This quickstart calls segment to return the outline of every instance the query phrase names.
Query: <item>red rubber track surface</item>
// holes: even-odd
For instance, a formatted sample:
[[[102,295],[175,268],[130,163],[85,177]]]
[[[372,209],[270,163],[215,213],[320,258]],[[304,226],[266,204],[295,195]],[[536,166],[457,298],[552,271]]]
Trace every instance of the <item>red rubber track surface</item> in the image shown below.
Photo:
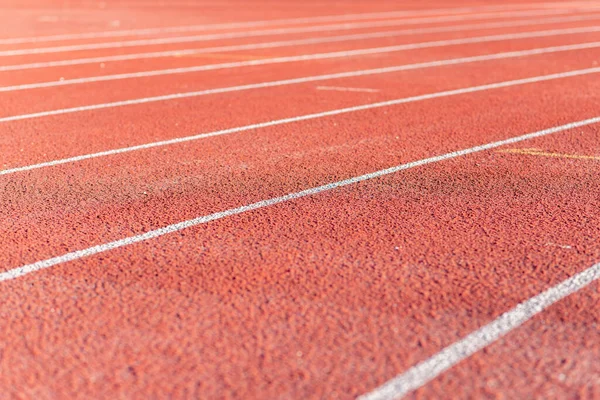
[[[368,393],[492,321],[510,309],[600,261],[600,125],[594,124],[415,168],[228,217],[0,282],[0,398],[63,398],[353,398]],[[146,232],[183,221],[423,159],[600,116],[600,72],[591,73],[352,112],[0,175],[0,274],[26,265]],[[367,55],[0,92],[0,118],[23,115],[20,121],[0,121],[0,170],[286,118],[426,94],[598,67],[600,47],[261,88],[39,117],[28,114],[117,101],[463,57],[600,41],[598,32],[436,47]],[[599,284],[595,282],[539,313],[492,344],[407,394],[416,398],[597,398],[600,394]],[[399,11],[491,6],[486,2],[252,2],[175,1],[170,7],[157,0],[81,1],[62,6],[41,0],[1,4],[4,38],[132,29]],[[0,72],[0,87],[94,76],[540,30],[595,26],[597,20],[430,34],[111,63],[102,68],[88,65]],[[172,45],[0,58],[3,65],[84,57],[319,37],[315,32],[244,39],[213,40],[191,45]],[[579,15],[598,3],[587,1],[569,5],[515,1],[501,6],[514,10],[571,7]],[[95,42],[83,40],[0,46],[4,50]],[[342,31],[348,34],[397,29],[387,27]],[[413,25],[417,27],[455,25],[450,22]],[[279,22],[276,27],[317,25]],[[218,32],[244,31],[255,28],[229,28]],[[132,37],[104,38],[107,43]]]

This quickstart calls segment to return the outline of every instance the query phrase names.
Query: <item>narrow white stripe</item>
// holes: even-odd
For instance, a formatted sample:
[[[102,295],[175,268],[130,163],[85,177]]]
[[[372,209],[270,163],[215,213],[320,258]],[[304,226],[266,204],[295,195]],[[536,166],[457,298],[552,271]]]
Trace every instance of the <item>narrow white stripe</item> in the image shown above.
[[[396,72],[418,69],[459,64],[542,54],[565,51],[569,51],[600,47],[600,42],[579,44],[527,50],[468,57],[396,66],[315,76],[260,83],[190,92],[180,93],[144,98],[98,104],[19,115],[4,117],[0,118],[0,123],[74,113],[126,106],[173,100],[215,94],[281,86],[327,80]],[[583,74],[594,73],[596,68],[580,70]],[[564,74],[579,74],[580,71],[572,71]],[[555,76],[563,77],[562,73]]]
[[[317,90],[332,91],[353,92],[357,92],[376,93],[381,91],[379,89],[361,88],[344,87],[326,86],[317,86],[316,88]]]
[[[55,257],[19,267],[0,273],[0,281],[12,280],[27,274],[61,264],[158,237],[212,221],[247,212],[312,195],[388,175],[412,168],[471,154],[555,133],[600,122],[600,116],[551,128],[503,140],[448,153],[404,164],[316,187],[238,207],[170,225],[138,235],[133,236]]]
[[[381,12],[372,13],[337,15],[287,19],[211,24],[184,26],[136,29],[96,32],[90,32],[32,37],[8,38],[0,39],[0,45],[10,44],[35,43],[70,40],[90,39],[116,37],[131,36],[153,35],[169,33],[178,33],[199,31],[263,27],[277,25],[328,22],[335,22],[383,18],[390,18],[447,13],[464,13],[478,11],[524,8],[528,5],[512,5],[508,6],[491,6],[460,8],[451,8],[427,10]]]
[[[371,27],[377,27],[418,24],[428,22],[455,21],[492,18],[512,17],[536,15],[564,14],[568,11],[560,10],[533,11],[515,13],[511,12],[503,14],[483,15],[472,14],[468,15],[435,17],[405,20],[401,19],[371,22],[350,23],[329,25],[301,27],[272,29],[252,31],[197,35],[189,36],[133,40],[117,42],[108,42],[48,47],[0,51],[0,56],[15,56],[37,54],[43,54],[76,51],[106,49],[179,43],[185,43],[223,39],[255,37],[293,33],[335,31]]]
[[[311,38],[303,39],[223,46],[212,47],[197,49],[187,49],[153,52],[138,53],[110,56],[105,56],[32,63],[0,66],[0,72],[76,65],[156,58],[189,56],[210,53],[225,52],[294,46],[310,44],[329,43],[364,39],[383,38],[404,35],[412,35],[426,33],[456,32],[477,29],[491,29],[495,28],[539,25],[555,23],[582,21],[600,19],[600,13],[591,15],[581,15],[570,17],[551,18],[523,20],[493,23],[482,23],[472,24],[397,30],[380,32]]]
[[[225,69],[293,62],[325,59],[349,57],[363,55],[368,55],[427,48],[451,46],[466,44],[480,43],[509,40],[526,38],[543,37],[591,32],[600,32],[600,26],[586,27],[518,33],[519,34],[505,34],[426,42],[374,48],[325,53],[312,54],[233,62],[188,67],[109,75],[28,84],[0,87],[0,92],[6,92],[44,88],[98,82],[159,76]]]
[[[430,358],[416,365],[372,392],[359,397],[358,400],[390,400],[397,399],[423,386],[447,370],[501,338],[526,322],[552,305],[570,295],[579,291],[600,278],[600,262],[551,288],[527,300],[499,317],[493,321],[444,349]]]

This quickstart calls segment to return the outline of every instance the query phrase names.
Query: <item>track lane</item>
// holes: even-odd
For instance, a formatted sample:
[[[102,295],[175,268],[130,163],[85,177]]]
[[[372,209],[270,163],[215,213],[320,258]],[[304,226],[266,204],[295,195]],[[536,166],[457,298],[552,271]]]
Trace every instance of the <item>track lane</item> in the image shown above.
[[[21,64],[11,64],[0,67],[0,72],[9,72],[13,79],[32,70],[38,70],[43,69],[50,73],[61,71],[61,67],[70,66],[68,76],[73,77],[74,69],[80,74],[88,70],[90,74],[99,74],[106,68],[106,74],[110,71],[133,72],[139,70],[139,61],[155,65],[153,60],[165,58],[176,66],[185,66],[190,64],[178,64],[208,52],[233,52],[264,48],[277,48],[295,45],[332,41],[355,40],[357,35],[350,35],[338,35],[315,38],[266,42],[257,42],[240,45],[202,48],[203,49],[184,48],[177,50],[171,50],[151,52],[132,53],[59,60],[54,59]],[[531,29],[548,24],[553,24],[557,28],[575,27],[578,21],[595,20],[596,14],[562,17],[531,20],[521,20],[505,22],[477,24],[467,24],[402,30],[369,32],[368,35],[382,35],[386,37],[397,35],[444,32],[457,32],[485,28],[487,33],[501,33],[502,28],[516,28],[520,31]],[[359,32],[358,36],[365,35]]]
[[[8,14],[13,13],[12,17],[22,18],[26,16],[30,18],[38,18],[53,12],[59,19],[62,24],[40,24],[26,33],[26,36],[19,38],[14,37],[16,33],[10,33],[12,26],[4,26],[5,32],[12,37],[5,38],[9,41],[12,40],[23,41],[32,40],[38,38],[42,40],[65,40],[69,38],[76,38],[80,36],[97,36],[98,34],[112,36],[133,33],[123,28],[127,28],[136,30],[138,34],[145,34],[149,30],[174,30],[189,29],[189,25],[185,25],[185,23],[197,24],[201,23],[214,26],[214,20],[206,19],[199,19],[195,13],[183,12],[175,7],[165,10],[161,10],[160,16],[163,18],[159,19],[154,10],[150,13],[146,10],[140,9],[136,10],[129,5],[129,10],[109,11],[104,11],[100,8],[87,10],[79,10],[75,8],[55,7],[17,10],[14,6],[2,9]],[[120,15],[119,26],[112,26],[110,30],[106,33],[106,26],[101,26],[102,31],[90,31],[95,25],[87,26],[88,30],[83,30],[79,29],[74,32],[65,28],[64,22],[69,13],[83,15],[89,14],[91,16],[106,18],[105,14]],[[251,21],[243,21],[243,12],[261,10],[266,5],[255,2],[256,7],[252,10],[237,10],[238,13],[228,15],[229,20],[234,20],[233,24],[240,24],[254,26],[257,22],[257,20]],[[64,28],[64,32],[56,33],[59,37],[45,36],[40,28],[44,27],[56,29]],[[317,10],[311,10],[314,11],[306,16],[309,18],[325,19],[330,20],[330,15],[317,13]],[[139,14],[137,19],[123,19],[123,11],[137,11]],[[371,16],[373,15],[373,6],[369,12],[362,10],[355,10],[362,13],[360,18],[366,13]],[[334,18],[348,19],[348,13],[344,16],[334,15]],[[169,12],[174,12],[178,18],[169,18]],[[156,21],[144,21],[148,16],[152,16]],[[281,15],[290,14],[288,9],[287,11],[279,15],[279,21],[281,21]],[[223,22],[229,28],[233,28],[232,23]],[[347,5],[346,10],[352,9],[352,5]],[[428,14],[433,11],[429,10],[421,10]],[[213,12],[210,8],[204,11],[207,13]],[[33,35],[32,32],[38,32],[38,36]],[[395,11],[391,8],[386,11]],[[404,4],[401,9],[406,9]],[[457,11],[453,8],[451,12]],[[419,9],[415,11],[419,14]],[[134,23],[136,26],[129,25]],[[297,9],[291,11],[298,11],[298,7]],[[385,10],[381,10],[386,14]],[[124,26],[120,28],[122,23]]]
[[[53,168],[51,175],[44,169],[2,178],[4,187],[2,230],[8,233],[1,239],[3,247],[16,249],[0,256],[5,268],[50,257],[69,250],[81,248],[81,244],[107,241],[194,217],[201,212],[207,213],[322,184],[332,180],[360,174],[397,164],[399,159],[405,162],[447,151],[451,142],[455,149],[507,137],[505,118],[510,115],[513,122],[510,133],[534,131],[542,127],[541,110],[553,109],[552,123],[546,116],[544,124],[558,125],[567,120],[594,117],[592,78],[580,77],[464,96],[460,105],[453,98],[439,99],[264,129],[243,134],[217,137],[198,142],[117,155]],[[431,107],[448,115],[435,123],[426,118]],[[371,118],[402,121],[401,127],[397,124],[374,126]],[[333,130],[339,133],[324,140],[321,132]],[[489,127],[489,131],[470,129],[474,124]],[[448,120],[456,122],[452,130],[443,129]],[[564,104],[549,93],[562,94]],[[481,113],[465,118],[474,109],[480,109]],[[501,117],[494,109],[500,106],[505,109]],[[550,96],[540,100],[538,90]]]
[[[571,164],[550,168],[526,163],[515,175],[515,154],[491,153],[421,170],[325,195],[325,199],[303,200],[156,240],[12,281],[0,294],[6,306],[0,328],[6,334],[2,361],[11,367],[11,374],[0,379],[15,397],[25,390],[33,397],[158,396],[300,397],[360,394],[456,339],[478,327],[518,301],[577,271],[598,255],[594,192],[598,192],[595,170]],[[473,127],[493,126],[498,135],[547,123],[597,111],[595,87],[585,78],[575,83],[534,85],[542,93],[509,89],[472,98],[465,105],[435,100],[443,116],[430,104],[403,106],[401,111],[415,114],[401,126],[344,117],[345,124],[301,123],[302,129],[274,129],[258,143],[222,138],[210,144],[210,161],[203,163],[207,143],[191,154],[187,145],[178,152],[157,152],[119,160],[86,163],[90,175],[61,167],[56,175],[30,173],[7,181],[11,194],[5,210],[25,208],[21,222],[48,221],[55,227],[52,246],[63,251],[85,244],[80,241],[57,241],[69,236],[96,240],[160,222],[137,211],[149,206],[166,215],[176,207],[191,214],[198,208],[223,205],[222,189],[237,189],[229,200],[238,201],[254,190],[284,190],[295,184],[310,184],[410,154],[413,149],[397,144],[388,133],[415,127],[419,136],[400,131],[399,137],[424,141],[414,152],[436,150],[426,141],[439,136],[444,144],[481,139],[485,132]],[[550,152],[584,151],[597,141],[597,126],[573,131],[572,149],[558,139],[543,147]],[[114,230],[94,221],[101,212],[140,217],[141,225],[131,219]],[[490,74],[522,73],[529,60],[497,64]],[[390,87],[389,78],[348,79],[346,84]],[[529,374],[521,381],[534,387],[527,394],[549,393],[549,383],[535,386],[538,377]],[[252,145],[284,155],[274,159],[250,153]],[[549,68],[593,61],[593,59],[555,59]],[[581,336],[593,316],[583,315],[571,333]],[[546,244],[569,242],[578,244],[576,255]],[[348,102],[370,100],[374,94],[346,94]],[[36,243],[35,232],[27,231],[21,244]],[[61,129],[50,120],[28,127]],[[518,357],[511,367],[526,369],[528,360]],[[418,88],[440,84],[431,75]],[[61,219],[73,223],[69,232],[60,228]],[[578,381],[562,393],[570,394],[583,385]],[[440,396],[453,388],[446,386],[432,392]],[[358,226],[360,232],[352,242],[347,239]],[[18,257],[28,257],[27,250],[19,246]],[[489,107],[484,113],[472,114],[481,105]],[[7,219],[9,230],[22,223]],[[369,116],[389,117],[386,113],[369,112]],[[494,358],[480,361],[487,366],[496,362]],[[265,174],[249,179],[258,168]],[[378,128],[388,132],[382,141]],[[569,266],[558,271],[553,263]],[[542,341],[556,338],[544,333]],[[94,174],[105,180],[93,183]],[[122,208],[115,212],[115,197]],[[217,156],[229,152],[226,161]],[[573,312],[569,303],[563,313]]]
[[[159,13],[151,9],[140,9],[130,6],[117,10],[95,7],[88,9],[78,9],[71,4],[71,8],[53,6],[30,10],[11,7],[2,9],[7,19],[2,32],[9,39],[22,35],[25,39],[33,37],[32,31],[39,36],[77,32],[85,35],[99,31],[103,33],[108,31],[111,35],[122,29],[137,29],[145,30],[149,27],[169,29],[193,25],[227,24],[253,24],[258,21],[280,20],[284,17],[291,18],[303,18],[331,20],[331,16],[336,19],[349,13],[359,13],[363,19],[365,14],[370,18],[374,12],[392,13],[400,10],[416,15],[465,13],[483,10],[490,11],[512,9],[517,10],[559,8],[578,8],[587,6],[585,2],[530,4],[479,4],[455,3],[455,7],[449,7],[445,2],[430,3],[427,9],[419,9],[418,5],[408,2],[401,3],[397,2],[357,3],[338,5],[329,3],[326,9],[317,5],[307,8],[295,7],[278,9],[274,3],[254,2],[251,8],[235,6],[236,12],[232,13],[228,7],[218,7],[210,6],[204,7],[201,19],[195,13],[173,7],[161,9]]]
[[[387,87],[386,91],[376,94],[328,92],[317,91],[315,83],[293,86],[295,91],[291,92],[285,87],[271,88],[245,92],[245,98],[234,93],[157,103],[151,103],[83,113],[69,114],[20,121],[4,122],[2,128],[11,134],[3,138],[5,148],[18,150],[6,153],[3,169],[62,158],[186,136],[295,116],[394,99],[515,79],[538,76],[533,72],[524,76],[523,69],[542,68],[543,72],[564,72],[566,64],[574,67],[583,62],[586,67],[591,60],[580,57],[565,59],[564,54],[550,62],[549,55],[539,56],[536,65],[531,57],[516,64],[511,60],[446,67],[426,75],[417,70],[371,77],[335,80],[337,86],[346,84],[350,87]],[[440,83],[438,71],[452,71],[453,78]],[[224,109],[230,110],[224,118],[215,118]],[[288,102],[282,104],[278,98],[288,98]],[[252,112],[241,112],[251,105]],[[393,79],[393,86],[386,83]]]
[[[436,397],[447,398],[447,392],[462,397],[487,397],[501,394],[513,397],[565,397],[592,396],[598,389],[594,381],[599,371],[591,361],[600,348],[600,343],[594,334],[599,319],[594,307],[600,300],[597,282],[592,282],[589,286],[561,300],[486,348],[445,372],[413,393],[410,397]],[[526,176],[539,193],[545,193],[550,199],[542,201],[543,195],[531,199],[539,213],[550,213],[559,224],[564,224],[566,220],[575,225],[574,230],[583,231],[589,240],[581,240],[581,235],[570,236],[573,230],[558,232],[528,224],[523,230],[532,229],[534,237],[555,255],[545,265],[535,258],[538,268],[550,269],[561,272],[571,268],[561,263],[562,256],[585,255],[591,262],[600,260],[600,251],[593,241],[600,231],[592,224],[588,225],[587,217],[592,211],[597,200],[583,203],[579,213],[568,214],[558,192],[569,192],[574,201],[578,201],[582,191],[595,190],[580,184],[588,177],[596,175],[600,167],[595,160],[508,153],[506,148],[496,152],[504,164],[519,164],[518,171],[542,171],[546,175],[529,177],[528,173],[520,172],[521,177]],[[517,149],[542,149],[559,154],[595,154],[597,149],[598,130],[578,132],[574,130],[563,135],[540,138],[513,147]],[[558,207],[559,211],[548,211],[553,207]],[[579,270],[593,268],[589,265]]]
[[[338,22],[330,21],[301,24],[292,23],[286,24],[266,24],[257,27],[228,29],[224,32],[217,31],[206,33],[187,32],[170,34],[156,34],[141,38],[134,36],[127,36],[116,39],[108,39],[104,37],[90,39],[80,42],[61,41],[48,45],[42,45],[35,43],[12,43],[8,40],[0,41],[0,55],[4,56],[11,53],[18,55],[56,53],[115,48],[144,46],[161,44],[180,43],[187,41],[198,42],[211,41],[221,39],[229,39],[271,36],[305,32],[331,32],[373,27],[384,27],[422,25],[466,21],[488,20],[493,21],[507,18],[582,15],[586,11],[594,11],[584,9],[570,10],[550,9],[544,10],[522,11],[516,10],[493,12],[473,12],[469,13],[406,18],[392,15],[381,19],[372,19],[368,18]]]
[[[359,21],[372,21],[399,18],[409,19],[436,15],[440,17],[488,11],[506,12],[506,10],[494,10],[494,6],[480,9],[471,8],[411,11],[395,11],[355,14],[346,14],[322,16],[316,16],[300,18],[251,21],[195,25],[185,25],[149,28],[141,28],[125,30],[114,29],[107,31],[70,33],[48,36],[32,36],[26,37],[0,38],[0,45],[4,46],[17,45],[28,45],[34,43],[66,43],[107,40],[110,38],[115,41],[131,39],[138,36],[149,37],[166,37],[179,34],[193,32],[204,32],[215,33],[221,31],[233,32],[237,31],[241,32],[256,29],[272,27],[286,27],[332,23],[355,23]]]
[[[274,4],[267,2],[254,2],[252,7],[235,7],[234,14],[223,2],[219,8],[218,3],[208,4],[200,16],[195,12],[175,7],[164,8],[160,10],[128,6],[115,8],[102,6],[103,2],[99,2],[92,6],[81,8],[71,2],[68,7],[57,7],[55,3],[48,3],[39,8],[34,5],[6,4],[2,10],[7,19],[2,31],[4,37],[27,37],[62,34],[75,32],[82,33],[128,29],[141,29],[161,27],[169,28],[175,26],[223,23],[242,23],[265,20],[275,20],[283,18],[310,18],[336,14],[386,12],[402,9],[429,12],[409,3],[391,3],[379,2],[375,4],[358,3],[346,4],[339,7],[330,4],[325,10],[322,6],[310,7],[294,7],[276,8]],[[448,3],[431,3],[434,8],[448,9]],[[57,21],[51,18],[45,23],[43,17],[60,17]],[[526,4],[525,9],[530,8]]]
[[[99,63],[79,67],[42,69],[27,69],[20,71],[6,71],[0,75],[0,88],[3,92],[18,90],[21,85],[31,85],[22,87],[29,90],[49,85],[59,87],[82,84],[87,82],[142,78],[146,76],[170,76],[178,81],[187,78],[182,74],[190,74],[204,69],[241,68],[258,63],[270,65],[282,62],[286,57],[290,57],[289,62],[294,62],[294,58],[308,60],[326,57],[343,60],[352,57],[360,57],[366,51],[380,48],[381,53],[393,56],[401,52],[417,52],[422,49],[441,50],[440,54],[444,53],[444,47],[481,47],[483,51],[493,52],[501,44],[519,49],[519,44],[513,44],[521,41],[524,45],[530,43],[532,47],[558,43],[574,43],[578,41],[589,41],[596,37],[599,27],[588,22],[548,29],[518,28],[504,28],[495,32],[477,30],[442,34],[440,33],[407,37],[396,37],[385,32],[376,32],[374,37],[367,39],[360,33],[350,35],[351,41],[346,39],[329,43],[309,43],[315,39],[298,39],[305,45],[270,48],[273,43],[290,43],[287,40],[263,43],[267,47],[262,49],[245,49],[244,45],[233,45],[236,51],[223,53],[220,49],[227,50],[230,46],[203,49],[197,54],[182,54],[169,59],[133,60],[124,64]],[[175,62],[164,63],[174,58]]]
[[[204,47],[217,48],[243,44],[278,41],[283,38],[297,39],[315,34],[309,31],[304,33],[291,33],[269,36],[223,39],[214,38],[207,42],[197,41],[191,36],[179,43],[146,44],[140,47],[133,46],[109,48],[105,49],[96,47],[89,50],[84,50],[65,52],[58,54],[50,53],[11,55],[12,50],[0,51],[3,61],[8,65],[25,64],[35,62],[48,62],[56,60],[95,58],[105,56],[126,55],[134,53],[162,52],[166,50],[183,50],[192,47],[200,48]],[[373,21],[373,28],[360,28],[344,24],[336,26],[345,29],[328,31],[324,34],[331,36],[363,32],[367,33],[376,30],[395,30],[402,31],[399,36],[425,34],[429,32],[433,33],[444,28],[449,25],[460,25],[460,21],[454,22],[450,21],[434,23],[433,22],[410,25],[404,28],[400,22],[395,26],[387,21]],[[558,24],[559,20],[578,20],[582,22],[589,20],[593,22],[597,13],[588,13],[577,12],[569,14],[560,14],[527,18],[525,15],[520,20],[531,19],[538,19],[555,20]],[[481,25],[487,23],[491,29],[494,25],[502,26],[507,24],[512,25],[518,22],[513,19],[519,17],[515,15],[511,18],[498,18],[487,21],[483,20],[465,21],[461,25]],[[368,25],[369,21],[360,23]]]
[[[515,175],[515,165],[508,154],[488,153],[432,165],[370,182],[221,221],[67,265],[4,284],[13,289],[2,293],[7,304],[23,304],[27,315],[17,307],[7,310],[1,324],[24,336],[8,335],[5,359],[30,359],[20,344],[23,337],[30,348],[38,349],[39,334],[50,328],[54,333],[35,354],[46,362],[33,364],[35,372],[54,384],[49,389],[62,393],[92,393],[104,390],[88,376],[101,373],[115,391],[160,395],[169,391],[201,390],[202,394],[251,397],[317,397],[336,391],[343,398],[362,393],[379,380],[409,366],[423,355],[435,351],[521,301],[586,265],[598,252],[596,214],[585,207],[592,200],[598,181],[586,168],[563,169],[551,177],[543,169],[519,168]],[[558,253],[545,242],[571,240],[592,252]],[[51,379],[54,362],[70,366],[83,380]],[[592,126],[571,133],[577,136],[599,135],[600,130]],[[591,189],[575,200],[570,189],[575,185]],[[18,369],[4,379],[18,384],[23,373]],[[34,326],[34,322],[53,309],[55,318]],[[158,383],[138,377],[159,375],[167,377]],[[585,216],[589,224],[570,218],[573,214]],[[535,232],[521,228],[536,220]],[[556,263],[566,266],[561,269],[547,267]],[[545,208],[531,206],[540,200]]]

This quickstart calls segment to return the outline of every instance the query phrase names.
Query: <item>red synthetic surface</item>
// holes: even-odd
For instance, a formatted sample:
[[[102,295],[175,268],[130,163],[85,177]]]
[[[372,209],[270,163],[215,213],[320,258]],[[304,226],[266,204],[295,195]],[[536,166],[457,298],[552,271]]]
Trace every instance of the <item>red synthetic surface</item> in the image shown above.
[[[530,155],[527,149],[572,156],[600,156],[600,127],[591,125],[493,150],[427,165],[320,194],[256,210],[0,282],[0,391],[5,398],[352,398],[371,391],[531,297],[600,261],[600,160]],[[596,73],[331,116],[0,176],[0,272],[194,218],[410,162],[600,115],[600,74]],[[240,91],[0,123],[0,170],[200,133],[418,95],[600,66],[600,49],[587,49]],[[600,394],[599,284],[595,283],[558,303],[409,395],[419,398],[598,398]],[[364,56],[275,64],[0,93],[0,118],[115,101],[477,55],[599,41],[600,33],[576,34],[428,48]],[[2,38],[173,26],[490,5],[485,2],[277,2],[256,0],[251,7],[239,2],[82,1],[61,5],[38,0],[1,3]],[[109,63],[102,71],[93,65],[0,72],[0,86],[103,75],[488,35],[597,25],[597,21],[576,22],[396,37],[204,55]],[[95,56],[318,37],[313,33],[201,43],[0,58],[0,65]],[[572,7],[558,4],[519,2],[502,5],[516,10]],[[0,46],[1,50],[95,42],[86,40]],[[377,89],[377,93],[321,90],[319,86]],[[350,30],[327,35],[393,30],[388,27]],[[586,7],[600,3],[579,2],[573,13],[586,14]]]

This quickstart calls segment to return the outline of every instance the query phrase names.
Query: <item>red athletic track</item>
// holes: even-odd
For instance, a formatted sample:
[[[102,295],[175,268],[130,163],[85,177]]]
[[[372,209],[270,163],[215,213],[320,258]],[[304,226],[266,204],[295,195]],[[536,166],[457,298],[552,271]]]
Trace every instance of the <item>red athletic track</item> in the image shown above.
[[[353,398],[372,391],[528,299],[600,261],[600,161],[585,156],[600,156],[600,125],[589,125],[491,150],[417,167],[376,179],[233,216],[0,282],[0,398],[213,398],[260,399]],[[420,101],[269,127],[0,176],[0,272],[198,217],[425,158],[600,116],[600,72]],[[235,127],[430,93],[598,67],[600,47],[240,91],[0,123],[0,170]],[[600,398],[600,285],[595,282],[544,311],[408,395],[417,398]],[[600,32],[417,49],[373,55],[235,68],[0,93],[0,118],[130,99],[455,58],[600,41]],[[178,1],[168,8],[157,0],[69,2],[65,7],[41,0],[2,3],[3,38],[101,31],[118,18],[121,29],[207,24],[404,10],[491,6],[485,2],[278,2],[257,0],[250,6],[237,2]],[[101,70],[92,65],[0,72],[0,86],[227,62],[479,36],[598,25],[598,21],[574,22],[406,36],[183,57],[109,63]],[[188,44],[0,58],[0,66],[30,62],[316,37],[317,32]],[[572,7],[576,15],[600,3],[589,1],[574,6],[527,2],[502,5],[515,10]],[[3,50],[95,42],[87,40],[0,46]],[[375,89],[379,92],[320,91],[319,86]],[[403,29],[399,26],[326,33],[336,35]],[[44,15],[65,16],[56,23],[38,21]],[[459,22],[410,25],[410,27],[449,26]],[[553,153],[556,157],[536,155],[530,149]]]

